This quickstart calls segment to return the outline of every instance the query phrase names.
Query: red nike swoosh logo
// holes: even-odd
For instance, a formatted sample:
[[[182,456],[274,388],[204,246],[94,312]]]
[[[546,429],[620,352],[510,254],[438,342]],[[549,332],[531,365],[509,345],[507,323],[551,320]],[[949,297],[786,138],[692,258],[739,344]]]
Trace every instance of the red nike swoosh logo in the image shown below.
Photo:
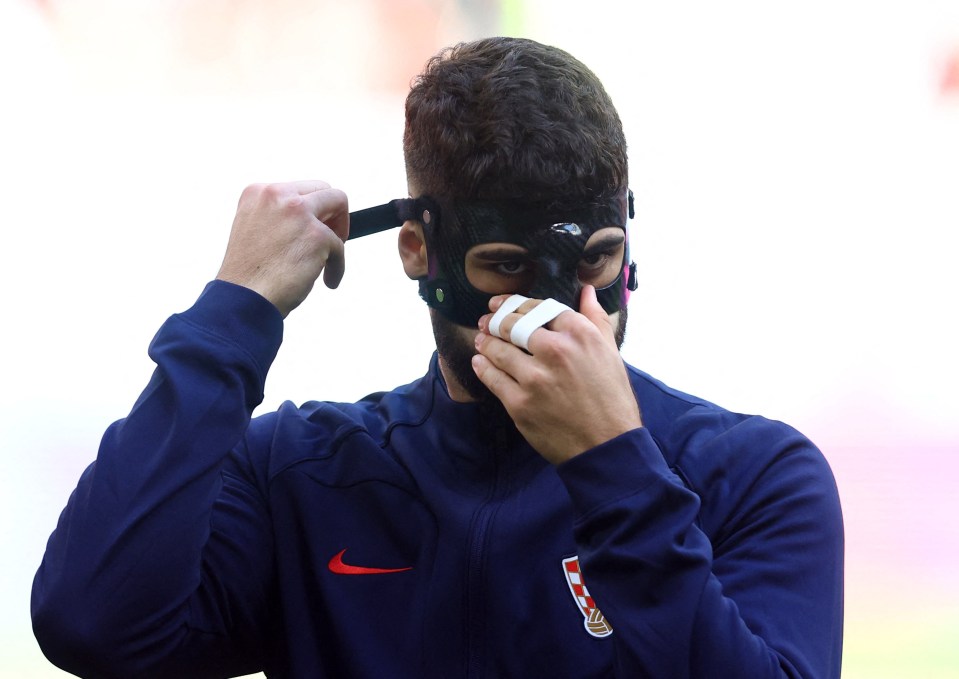
[[[348,550],[344,549],[332,557],[328,563],[328,567],[330,571],[336,574],[349,575],[358,575],[381,574],[401,572],[411,570],[413,567],[395,568],[381,568],[357,566],[348,564],[343,561],[343,554]]]

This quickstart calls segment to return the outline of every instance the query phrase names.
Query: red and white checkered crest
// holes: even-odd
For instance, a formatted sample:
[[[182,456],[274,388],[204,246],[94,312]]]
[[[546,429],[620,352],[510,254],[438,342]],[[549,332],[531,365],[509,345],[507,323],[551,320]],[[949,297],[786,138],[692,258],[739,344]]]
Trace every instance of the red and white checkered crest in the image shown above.
[[[596,605],[585,584],[579,564],[578,555],[563,560],[563,568],[567,583],[576,604],[584,616],[584,627],[590,635],[600,638],[612,635],[613,629]]]

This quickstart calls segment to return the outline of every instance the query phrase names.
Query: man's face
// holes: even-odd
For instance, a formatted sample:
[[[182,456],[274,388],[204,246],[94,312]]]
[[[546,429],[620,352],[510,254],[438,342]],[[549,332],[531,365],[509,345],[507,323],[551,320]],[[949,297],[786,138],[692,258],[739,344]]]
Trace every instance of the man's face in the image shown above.
[[[488,301],[494,295],[519,293],[535,299],[554,298],[577,310],[582,286],[591,285],[603,294],[605,306],[614,324],[617,347],[621,347],[625,337],[629,273],[626,222],[632,214],[631,198],[624,189],[620,196],[606,204],[563,210],[540,211],[510,204],[438,202],[423,195],[421,207],[434,208],[433,214],[415,212],[423,224],[427,248],[429,275],[421,281],[421,293],[430,305],[435,341],[447,378],[455,380],[472,399],[483,402],[497,401],[473,372],[471,360],[475,353],[474,341],[480,316],[489,312]],[[451,308],[442,309],[431,295],[441,289]],[[411,187],[411,195],[421,195]]]

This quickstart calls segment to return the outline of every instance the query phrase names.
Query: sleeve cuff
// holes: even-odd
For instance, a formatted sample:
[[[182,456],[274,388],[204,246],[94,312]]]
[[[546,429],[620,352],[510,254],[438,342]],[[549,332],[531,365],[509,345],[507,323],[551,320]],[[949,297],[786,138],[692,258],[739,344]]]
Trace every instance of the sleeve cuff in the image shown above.
[[[669,468],[657,444],[645,426],[624,433],[557,466],[557,471],[569,494],[575,510],[580,517],[584,517],[617,500],[636,494],[657,481],[664,481],[682,484]]]
[[[282,342],[283,330],[283,319],[278,309],[265,298],[248,288],[224,281],[216,280],[209,282],[193,306],[179,315],[182,320],[206,331],[246,351],[259,365],[264,375],[274,360]]]

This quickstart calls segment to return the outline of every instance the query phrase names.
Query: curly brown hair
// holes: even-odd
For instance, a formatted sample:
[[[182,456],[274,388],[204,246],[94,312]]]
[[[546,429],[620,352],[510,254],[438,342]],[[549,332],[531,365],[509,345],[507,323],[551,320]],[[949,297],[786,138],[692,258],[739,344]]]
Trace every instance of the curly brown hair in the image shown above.
[[[621,121],[599,78],[588,68],[565,51],[526,39],[497,37],[447,47],[429,60],[422,74],[415,79],[406,101],[404,148],[409,183],[421,192],[458,199],[544,201],[603,201],[627,187],[626,144]]]

